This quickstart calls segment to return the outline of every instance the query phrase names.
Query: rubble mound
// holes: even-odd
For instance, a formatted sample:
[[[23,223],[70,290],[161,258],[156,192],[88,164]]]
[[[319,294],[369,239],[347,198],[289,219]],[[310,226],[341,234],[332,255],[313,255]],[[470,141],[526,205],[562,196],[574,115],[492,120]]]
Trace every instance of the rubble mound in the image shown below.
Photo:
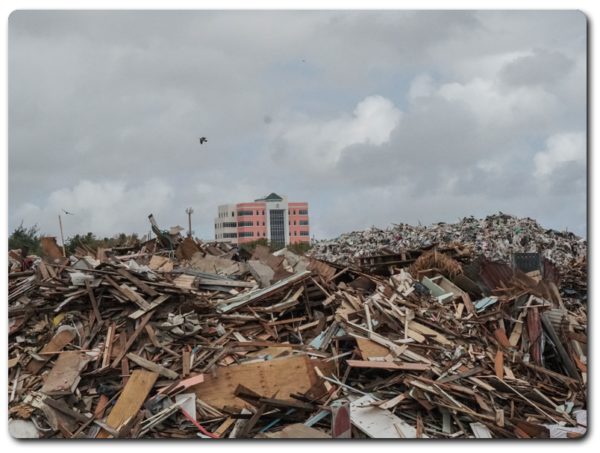
[[[521,218],[511,215],[501,213],[479,220],[469,216],[453,224],[443,222],[435,223],[427,227],[398,224],[385,230],[372,227],[364,231],[357,231],[344,234],[334,239],[318,243],[310,252],[310,257],[348,266],[355,258],[379,255],[383,247],[397,253],[429,247],[433,245],[444,246],[459,242],[473,251],[475,255],[484,255],[492,260],[508,262],[512,253],[540,253],[561,267],[570,262],[587,256],[587,241],[567,231],[560,232],[555,230],[543,228],[536,220],[529,218]]]

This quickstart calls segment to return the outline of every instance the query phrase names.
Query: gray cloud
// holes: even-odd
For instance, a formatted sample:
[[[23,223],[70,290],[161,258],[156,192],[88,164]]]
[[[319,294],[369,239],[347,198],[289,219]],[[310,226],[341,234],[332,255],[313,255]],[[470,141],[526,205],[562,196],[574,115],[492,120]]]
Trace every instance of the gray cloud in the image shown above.
[[[246,201],[271,192],[287,193],[291,200],[310,202],[312,232],[322,239],[355,229],[404,222],[453,221],[465,215],[483,216],[498,210],[536,218],[550,228],[570,227],[581,235],[586,233],[585,189],[586,19],[580,12],[410,11],[321,12],[125,11],[16,11],[9,19],[9,228],[38,223],[47,234],[58,234],[57,219],[61,207],[77,214],[68,218],[67,235],[90,231],[103,235],[134,231],[146,233],[151,211],[163,227],[186,223],[185,207],[194,206],[194,228],[198,237],[211,238],[217,204]],[[199,136],[207,136],[209,143],[199,146]]]
[[[575,63],[574,60],[557,51],[539,50],[537,49],[530,55],[518,58],[504,66],[499,75],[501,80],[510,86],[514,87],[527,86],[532,87],[540,85],[543,86],[548,86],[564,78],[573,68]]]

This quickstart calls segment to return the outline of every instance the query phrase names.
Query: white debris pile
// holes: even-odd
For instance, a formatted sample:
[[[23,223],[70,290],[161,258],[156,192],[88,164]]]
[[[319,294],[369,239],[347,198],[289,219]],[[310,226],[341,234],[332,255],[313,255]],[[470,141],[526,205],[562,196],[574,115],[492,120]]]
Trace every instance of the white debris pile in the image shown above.
[[[577,258],[585,257],[587,253],[587,241],[567,231],[560,232],[543,228],[537,221],[529,218],[520,219],[515,216],[500,213],[489,216],[482,220],[478,220],[473,217],[465,218],[454,224],[450,224],[442,222],[433,224],[428,227],[400,224],[384,230],[373,227],[363,231],[344,234],[334,239],[317,243],[309,253],[311,257],[345,265],[351,264],[354,258],[379,255],[384,247],[398,253],[418,249],[435,244],[441,247],[455,243],[459,243],[471,249],[477,255],[483,254],[494,260],[509,261],[511,253],[539,253],[561,266]]]

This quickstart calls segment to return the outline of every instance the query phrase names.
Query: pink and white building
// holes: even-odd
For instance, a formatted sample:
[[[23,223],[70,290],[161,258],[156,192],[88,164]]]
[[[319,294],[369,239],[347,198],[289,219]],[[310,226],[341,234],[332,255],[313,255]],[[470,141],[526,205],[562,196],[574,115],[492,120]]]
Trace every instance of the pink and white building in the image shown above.
[[[280,196],[273,193],[266,197],[256,200],[252,203],[227,204],[218,206],[218,216],[214,219],[215,227],[215,240],[222,240],[237,244],[254,241],[261,238],[266,238],[269,242],[284,245],[302,242],[310,242],[308,203],[289,203],[287,195]]]

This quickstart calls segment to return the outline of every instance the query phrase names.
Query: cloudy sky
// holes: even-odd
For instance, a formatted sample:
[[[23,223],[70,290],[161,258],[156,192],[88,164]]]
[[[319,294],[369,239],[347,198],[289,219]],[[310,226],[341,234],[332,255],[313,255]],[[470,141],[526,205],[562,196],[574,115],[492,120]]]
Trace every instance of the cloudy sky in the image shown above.
[[[37,223],[43,233],[59,236],[58,215],[62,213],[65,236],[91,231],[102,237],[149,230],[148,214],[153,213],[161,228],[187,224],[186,207],[194,207],[193,228],[198,238],[213,238],[213,220],[218,204],[250,201],[273,192],[288,195],[291,201],[309,202],[312,233],[321,240],[345,232],[400,223],[454,222],[465,216],[483,217],[499,211],[538,220],[543,226],[586,235],[586,18],[581,12],[407,11],[237,12],[16,11],[9,17],[9,230]],[[209,141],[200,147],[200,136]],[[76,214],[67,217],[60,209]]]

